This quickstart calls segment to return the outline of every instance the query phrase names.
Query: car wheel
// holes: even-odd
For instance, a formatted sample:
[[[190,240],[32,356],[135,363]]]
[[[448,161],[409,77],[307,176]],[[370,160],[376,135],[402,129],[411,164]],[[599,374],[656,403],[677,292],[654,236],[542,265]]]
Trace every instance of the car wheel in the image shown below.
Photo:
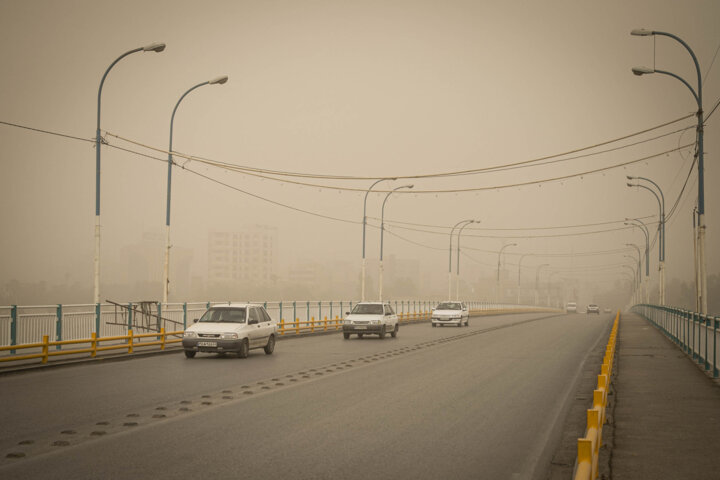
[[[195,351],[187,350],[184,351],[186,358],[190,359],[195,357],[196,353]]]
[[[346,340],[350,338],[350,333],[343,333],[343,338]]]
[[[469,318],[467,318],[465,322],[465,326],[468,327],[469,327]]]
[[[248,339],[246,338],[242,341],[240,349],[238,352],[238,357],[244,359],[248,357],[249,351],[249,346]]]
[[[380,339],[384,339],[386,334],[386,326],[384,325],[382,325],[381,332],[380,330],[379,337]]]
[[[359,339],[362,339],[363,338],[363,334],[361,333],[359,333],[357,334]]]
[[[437,324],[433,323],[432,322],[432,326],[433,328],[437,327]]]
[[[273,353],[275,346],[276,341],[274,335],[270,335],[268,342],[264,349],[265,354],[270,355]]]
[[[396,323],[394,329],[391,333],[391,337],[396,339],[399,328],[399,324]]]

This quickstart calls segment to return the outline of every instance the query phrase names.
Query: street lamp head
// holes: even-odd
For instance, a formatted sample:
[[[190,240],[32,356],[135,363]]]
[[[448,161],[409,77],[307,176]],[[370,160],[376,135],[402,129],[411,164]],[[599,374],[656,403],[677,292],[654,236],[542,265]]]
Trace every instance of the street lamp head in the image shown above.
[[[401,188],[406,188],[410,189],[414,188],[414,185],[412,184],[408,185],[407,185]]]
[[[629,180],[637,179],[636,178],[636,177],[628,175],[625,177]]]
[[[633,66],[632,71],[635,75],[640,76],[644,74],[650,74],[655,73],[655,70],[651,68],[647,67],[634,67]]]
[[[143,47],[143,51],[153,51],[158,53],[163,51],[165,49],[166,45],[165,43],[153,43]]]
[[[223,75],[212,79],[207,83],[212,84],[223,84],[227,82],[229,78],[227,75]]]
[[[654,32],[650,30],[644,29],[634,29],[631,31],[631,35],[636,36],[649,36],[654,34]]]
[[[508,244],[508,246],[518,246],[518,244],[516,243],[510,243],[512,244]]]
[[[633,187],[638,185],[633,184],[629,182],[628,182],[625,184],[629,187]]]

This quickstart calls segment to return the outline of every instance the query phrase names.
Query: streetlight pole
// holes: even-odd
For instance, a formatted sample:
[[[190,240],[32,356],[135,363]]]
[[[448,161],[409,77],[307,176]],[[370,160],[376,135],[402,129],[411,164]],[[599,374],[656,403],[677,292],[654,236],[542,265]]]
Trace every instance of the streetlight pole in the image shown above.
[[[451,228],[449,240],[449,258],[448,281],[448,300],[451,300],[452,294],[451,296],[452,273],[451,266],[452,268],[452,236],[455,229],[459,226],[464,223],[473,223],[476,221],[471,219],[466,219],[468,220],[463,220],[458,222]],[[459,254],[459,248],[458,250],[458,256]]]
[[[702,99],[702,79],[700,67],[696,55],[688,44],[676,35],[666,32],[641,29],[631,30],[631,35],[638,36],[652,36],[656,35],[669,37],[682,45],[690,54],[694,63],[697,77],[697,93],[689,83],[679,76],[670,72],[642,67],[632,69],[633,73],[637,75],[656,73],[668,75],[682,82],[691,92],[697,103],[697,140],[698,148],[697,152],[698,162],[698,226],[696,242],[697,242],[699,271],[699,297],[700,313],[707,314],[707,276],[705,256],[705,229],[704,216],[705,212],[704,191],[704,125]]]
[[[496,286],[496,302],[500,303],[499,302],[500,294],[500,277],[501,255],[505,248],[513,246],[517,246],[517,243],[511,243],[505,245],[499,250],[498,255],[497,269]]]
[[[415,186],[413,185],[405,185],[396,188],[387,193],[383,202],[381,212],[381,238],[380,249],[379,272],[379,301],[382,301],[383,279],[383,248],[384,226],[384,211],[385,205],[387,201],[391,194],[400,189],[406,188],[411,189]]]
[[[460,260],[460,241],[462,230],[466,227],[472,223],[479,223],[479,220],[470,220],[470,221],[461,226],[458,231],[457,238],[457,257],[456,262],[457,260],[456,275],[456,300],[459,300],[459,282]]]
[[[376,181],[372,184],[366,192],[364,197],[363,218],[362,243],[362,259],[361,282],[361,301],[365,301],[366,267],[366,255],[365,250],[366,240],[366,228],[367,220],[366,211],[367,201],[368,195],[373,187],[379,183],[386,180],[398,180],[394,177],[392,178],[383,178]]]
[[[633,247],[636,251],[638,255],[637,266],[637,273],[639,285],[640,295],[641,299],[642,297],[643,284],[642,277],[642,257],[639,246],[632,244],[628,243],[624,245],[629,247]]]
[[[538,306],[539,302],[539,278],[540,270],[544,267],[546,267],[550,265],[546,263],[538,266],[536,270],[535,289],[535,305]]]
[[[632,219],[626,218],[624,224],[625,225],[630,225],[639,228],[644,235],[645,239],[645,264],[646,266],[645,271],[646,283],[649,282],[649,232],[647,227],[644,222],[638,219]],[[649,304],[649,284],[646,284],[645,293],[645,302]]]
[[[192,91],[202,86],[207,85],[222,84],[226,83],[229,77],[226,74],[198,84],[190,88],[180,97],[175,106],[171,115],[170,128],[168,158],[168,172],[167,191],[166,214],[166,243],[164,267],[163,278],[163,303],[167,305],[169,292],[169,273],[170,243],[170,218],[171,196],[172,164],[173,166],[173,127],[175,114],[182,100]]]
[[[664,266],[665,258],[665,219],[664,196],[662,191],[658,185],[653,181],[643,177],[637,177],[627,176],[628,180],[636,179],[641,180],[645,180],[653,184],[658,190],[660,195],[653,189],[645,185],[637,183],[633,184],[628,182],[627,187],[638,187],[643,188],[651,192],[655,197],[658,203],[659,211],[659,216],[660,222],[658,226],[660,244],[659,249],[659,301],[660,305],[665,305],[665,270]]]
[[[95,208],[95,235],[94,272],[94,302],[96,305],[100,303],[100,246],[101,241],[100,222],[100,194],[101,150],[102,139],[101,132],[101,98],[103,86],[106,78],[111,69],[122,59],[130,54],[142,51],[147,51],[162,52],[166,46],[164,43],[154,43],[146,46],[133,49],[126,52],[113,61],[103,74],[98,91],[97,112],[96,141],[95,143],[96,153],[96,185]]]

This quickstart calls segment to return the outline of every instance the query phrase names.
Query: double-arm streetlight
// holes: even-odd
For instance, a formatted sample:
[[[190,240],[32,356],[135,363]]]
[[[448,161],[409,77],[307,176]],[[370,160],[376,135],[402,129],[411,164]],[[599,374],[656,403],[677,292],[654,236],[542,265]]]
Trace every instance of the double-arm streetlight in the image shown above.
[[[697,133],[698,183],[698,226],[696,242],[697,242],[699,273],[699,297],[700,313],[707,314],[707,277],[705,257],[705,230],[704,215],[705,211],[704,192],[704,146],[703,142],[704,126],[702,99],[702,79],[701,72],[696,55],[687,43],[677,36],[666,32],[641,29],[631,30],[631,35],[638,36],[666,36],[680,43],[690,54],[694,63],[697,77],[697,91],[683,78],[671,72],[643,67],[634,67],[632,70],[634,74],[639,76],[645,74],[658,73],[670,76],[682,82],[691,92],[697,103]]]
[[[476,221],[472,219],[468,219],[457,222],[451,229],[449,239],[449,259],[448,282],[448,300],[451,300],[451,295],[452,273],[452,238],[454,230],[460,225],[465,224],[475,223]],[[458,258],[459,256],[459,242],[458,244]],[[459,268],[459,262],[458,264],[458,270]]]
[[[657,188],[657,192],[652,188],[640,183],[627,183],[627,187],[639,187],[649,191],[654,195],[658,203],[659,211],[659,219],[660,221],[658,226],[659,238],[659,301],[660,305],[665,305],[665,220],[665,207],[664,194],[658,184],[647,178],[643,177],[627,176],[627,180],[636,180],[647,181]]]
[[[95,235],[94,272],[94,302],[96,305],[100,303],[100,243],[101,239],[100,226],[100,189],[101,155],[101,147],[102,141],[100,120],[101,118],[101,98],[103,86],[106,78],[111,69],[122,59],[127,56],[134,53],[144,51],[162,52],[166,46],[164,43],[154,43],[146,46],[133,49],[126,52],[113,61],[103,74],[98,91],[97,112],[96,141],[95,143],[96,155],[96,185],[95,208]]]
[[[457,264],[456,269],[456,300],[459,300],[459,283],[460,261],[460,241],[462,230],[466,227],[472,223],[479,223],[479,220],[471,220],[460,227],[458,231],[457,238],[457,249],[456,260]]]
[[[169,285],[169,272],[170,242],[170,218],[171,196],[171,187],[173,156],[173,133],[174,119],[177,109],[184,98],[192,91],[205,85],[225,84],[229,78],[226,74],[198,84],[190,88],[180,97],[175,106],[171,115],[169,141],[168,160],[167,200],[166,207],[166,243],[164,267],[163,278],[163,303],[168,303]]]
[[[387,201],[391,194],[398,190],[403,188],[412,189],[415,185],[404,185],[393,189],[387,193],[383,202],[381,212],[381,238],[380,249],[379,272],[379,301],[382,301],[383,279],[383,248],[384,226],[384,211],[385,205]]]
[[[504,250],[509,247],[517,246],[517,243],[510,243],[502,246],[498,253],[497,271],[496,282],[496,302],[498,302],[500,297],[500,277],[501,257]]]
[[[374,186],[383,181],[390,180],[398,180],[394,177],[392,178],[383,178],[376,181],[372,184],[366,192],[364,197],[363,218],[362,241],[362,260],[361,283],[361,301],[365,301],[365,290],[366,268],[366,255],[365,251],[366,239],[366,230],[367,218],[366,214],[367,202],[368,195]]]

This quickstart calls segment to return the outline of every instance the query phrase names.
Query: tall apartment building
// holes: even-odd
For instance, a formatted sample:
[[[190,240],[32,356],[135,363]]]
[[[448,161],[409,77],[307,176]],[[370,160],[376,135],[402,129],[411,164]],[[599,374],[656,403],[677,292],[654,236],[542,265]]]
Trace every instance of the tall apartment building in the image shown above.
[[[277,228],[263,225],[253,225],[236,232],[210,232],[208,240],[208,283],[249,282],[255,284],[267,284],[272,281],[277,271],[278,233]]]

